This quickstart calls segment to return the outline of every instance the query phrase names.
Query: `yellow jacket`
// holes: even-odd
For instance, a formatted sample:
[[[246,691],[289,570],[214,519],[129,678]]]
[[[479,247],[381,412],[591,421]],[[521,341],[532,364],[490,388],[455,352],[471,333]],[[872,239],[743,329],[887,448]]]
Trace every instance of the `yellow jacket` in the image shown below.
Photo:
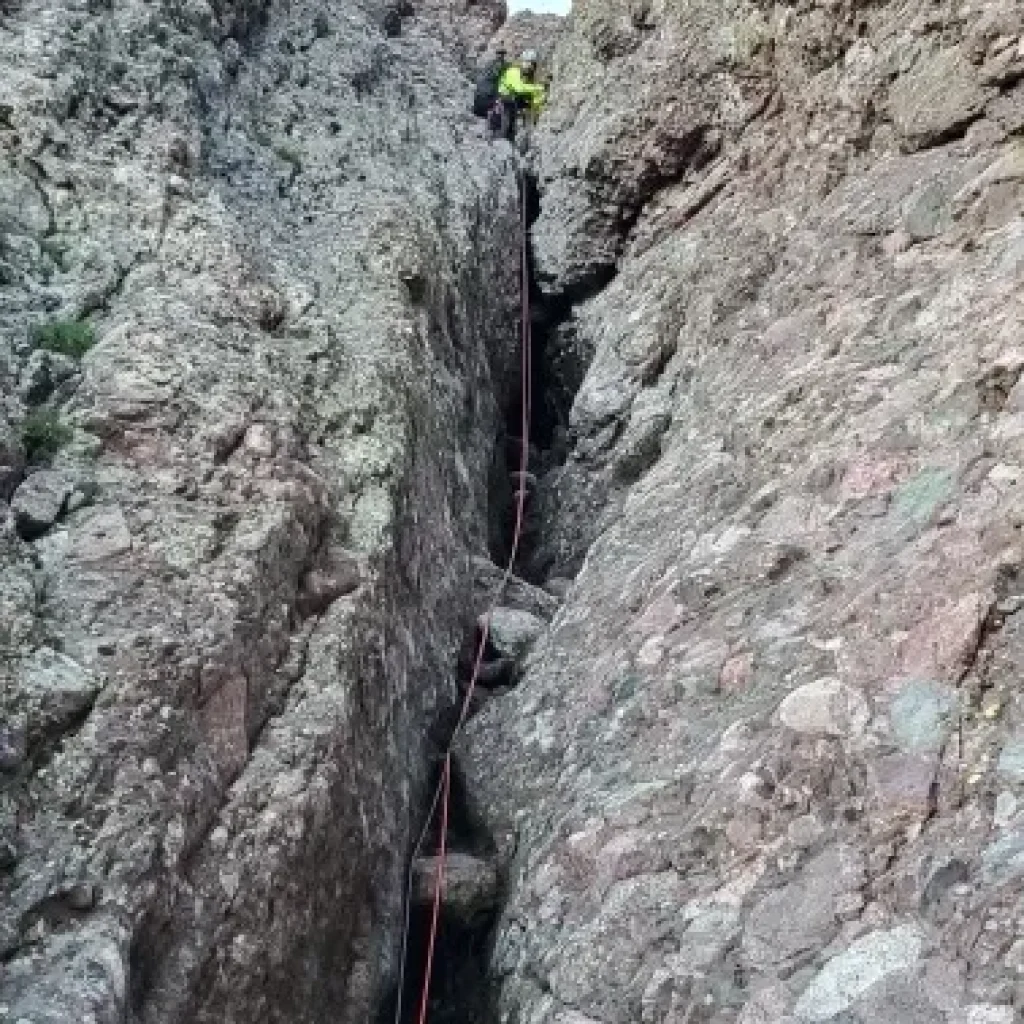
[[[512,63],[506,68],[499,79],[498,90],[499,96],[505,99],[515,99],[524,101],[532,110],[539,110],[544,104],[546,96],[546,91],[543,85],[527,81],[524,77],[520,65]]]

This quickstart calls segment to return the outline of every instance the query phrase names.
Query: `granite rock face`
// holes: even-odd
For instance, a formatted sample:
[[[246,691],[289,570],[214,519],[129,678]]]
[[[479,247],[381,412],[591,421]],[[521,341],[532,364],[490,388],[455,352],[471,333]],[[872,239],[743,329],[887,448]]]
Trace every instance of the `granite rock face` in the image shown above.
[[[505,857],[509,883],[492,962],[502,1023],[778,1024],[1018,1020],[1024,1009],[1022,702],[1024,575],[1024,349],[1024,12],[1016,2],[730,4],[577,0],[570,31],[555,53],[553,103],[534,137],[540,212],[533,237],[538,276],[557,319],[543,342],[547,389],[557,389],[564,463],[541,476],[534,497],[543,520],[530,578],[575,575],[565,603],[535,647],[518,689],[483,706],[460,752],[475,804]]]
[[[467,109],[471,90],[448,34],[457,26],[474,54],[503,10],[475,4],[486,30],[442,3],[424,10],[378,2],[36,0],[0,7],[0,498],[19,497],[0,518],[0,1002],[5,1020],[114,1022],[367,1021],[394,974],[403,867],[426,782],[428,727],[454,702],[456,653],[475,620],[471,558],[485,551],[488,467],[516,339],[517,189],[511,150],[485,144]],[[44,326],[55,351],[33,350]]]

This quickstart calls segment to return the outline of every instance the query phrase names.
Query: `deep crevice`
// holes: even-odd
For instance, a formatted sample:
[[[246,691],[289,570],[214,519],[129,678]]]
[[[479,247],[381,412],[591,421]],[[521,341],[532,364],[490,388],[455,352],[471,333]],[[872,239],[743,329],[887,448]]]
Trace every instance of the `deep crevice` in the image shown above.
[[[447,912],[442,911],[436,941],[427,1019],[430,1024],[491,1024],[497,1020],[493,988],[489,980],[488,967],[494,922],[493,917],[485,927],[464,925]],[[423,961],[410,961],[403,998],[401,1024],[413,1024],[417,1021],[423,981]],[[410,916],[409,949],[414,952],[426,950],[431,916],[427,908],[415,908]],[[397,994],[392,992],[382,1005],[375,1024],[394,1024]]]
[[[613,266],[578,290],[550,295],[539,288],[531,238],[527,237],[532,338],[529,474],[538,480],[565,462],[569,452],[569,415],[575,395],[581,385],[592,354],[579,351],[574,342],[572,322],[576,305],[602,290],[617,273]],[[488,536],[490,557],[498,565],[506,564],[510,555],[516,509],[516,475],[520,462],[522,423],[521,389],[517,386],[504,410],[503,422],[496,440],[489,487],[490,522]],[[539,523],[529,504],[515,567],[516,573],[529,582],[540,585],[545,581],[530,569],[539,539]],[[541,212],[536,180],[526,173],[524,197],[528,223],[531,227]]]
[[[494,990],[489,975],[489,963],[498,913],[498,905],[467,922],[442,904],[433,959],[427,1020],[432,1024],[493,1024],[497,1019]],[[493,859],[495,854],[494,840],[470,812],[466,784],[457,764],[453,761],[450,794],[447,843],[449,851],[471,854],[484,859]],[[423,986],[426,954],[430,932],[432,909],[429,905],[413,905],[410,910],[407,960],[400,1024],[416,1024]],[[394,1024],[397,1005],[397,989],[393,988],[381,1003],[375,1024]],[[438,826],[435,820],[424,841],[424,851],[435,851],[438,847]],[[441,767],[440,761],[435,767],[428,792],[433,794],[440,779]]]
[[[575,290],[546,296],[538,285],[531,240],[527,238],[531,306],[532,359],[528,470],[531,479],[528,489],[566,462],[570,448],[569,413],[593,354],[580,350],[573,323],[576,305],[601,291],[615,277],[616,267],[609,267]],[[432,972],[427,1020],[432,1024],[493,1024],[497,1021],[496,986],[488,970],[505,880],[499,877],[496,907],[466,922],[442,904]],[[495,441],[488,485],[488,544],[490,557],[498,567],[508,564],[514,535],[523,414],[521,379],[516,379],[505,405]],[[448,850],[495,862],[496,846],[484,823],[474,819],[464,779],[456,766],[453,770],[448,828]],[[401,1024],[413,1024],[418,1016],[432,912],[428,904],[411,907]],[[529,572],[538,546],[541,524],[528,499],[520,546],[513,570],[530,583],[543,584],[542,574]],[[458,715],[457,707],[440,716],[428,740],[437,753],[428,799],[432,799],[440,775],[441,755]],[[541,211],[536,181],[526,174],[524,202],[530,227]],[[393,1024],[399,995],[394,987],[379,1004],[376,1024]],[[424,853],[437,851],[439,838],[436,821],[423,842]],[[460,676],[467,676],[472,658],[461,658]]]

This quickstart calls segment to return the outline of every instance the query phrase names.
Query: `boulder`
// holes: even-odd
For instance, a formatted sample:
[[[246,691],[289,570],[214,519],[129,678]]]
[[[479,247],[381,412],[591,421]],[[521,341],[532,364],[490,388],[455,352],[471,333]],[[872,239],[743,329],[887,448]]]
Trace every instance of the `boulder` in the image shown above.
[[[498,902],[498,876],[494,865],[488,861],[461,852],[449,852],[445,858],[442,903],[445,913],[467,926],[477,924],[495,910]],[[435,856],[417,858],[413,864],[412,902],[414,906],[428,907],[433,903],[439,859]]]
[[[57,521],[75,487],[73,480],[65,473],[54,470],[38,470],[25,479],[14,493],[11,504],[19,534],[24,538],[30,540],[42,535]]]
[[[890,109],[895,126],[909,148],[921,148],[934,145],[963,132],[967,126],[981,115],[986,102],[995,92],[981,85],[975,67],[955,48],[948,48],[925,58],[907,74],[897,78],[890,93]]]
[[[531,648],[546,628],[543,620],[529,612],[503,606],[494,609],[490,616],[489,623],[488,642],[498,658],[507,658],[518,662],[523,660]],[[480,629],[487,625],[487,619],[481,618]]]
[[[19,685],[9,697],[11,711],[27,720],[29,738],[39,739],[46,735],[58,735],[74,723],[90,709],[102,685],[100,680],[75,660],[66,655],[47,647],[41,647],[28,656],[23,662],[19,676]]]

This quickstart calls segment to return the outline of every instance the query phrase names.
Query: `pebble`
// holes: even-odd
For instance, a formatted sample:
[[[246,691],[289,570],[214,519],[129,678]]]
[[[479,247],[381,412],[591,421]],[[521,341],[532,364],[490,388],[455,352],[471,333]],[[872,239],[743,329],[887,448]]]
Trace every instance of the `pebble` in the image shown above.
[[[824,677],[799,687],[787,696],[779,707],[779,716],[784,725],[796,732],[841,737],[853,737],[863,732],[870,718],[870,712],[866,699],[860,691],[833,677]]]

